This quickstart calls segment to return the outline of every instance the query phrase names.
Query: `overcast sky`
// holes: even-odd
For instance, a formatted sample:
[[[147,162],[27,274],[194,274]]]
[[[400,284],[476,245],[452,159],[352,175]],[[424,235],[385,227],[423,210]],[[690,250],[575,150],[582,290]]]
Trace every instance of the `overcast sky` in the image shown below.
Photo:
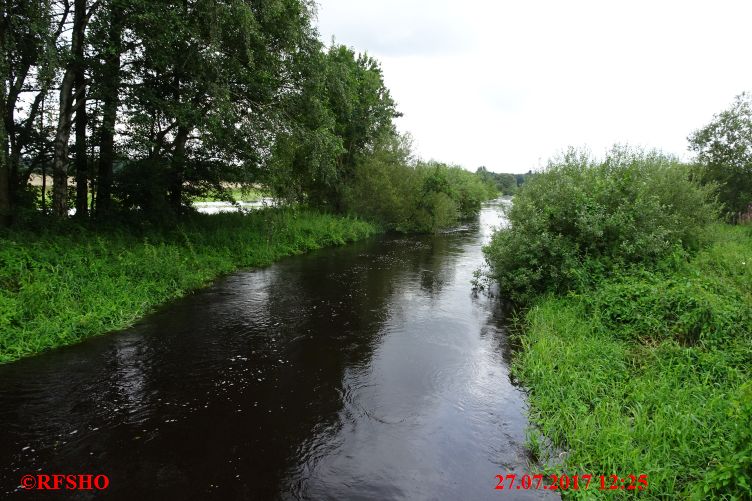
[[[398,120],[399,129],[413,134],[417,153],[424,158],[460,164],[472,170],[481,165],[498,172],[522,172],[541,166],[550,157],[569,145],[588,146],[597,154],[616,142],[654,147],[688,158],[686,136],[709,121],[713,114],[727,107],[738,93],[752,89],[752,1],[600,0],[596,1],[388,0],[318,0],[319,32],[328,45],[333,35],[337,41],[380,59],[386,81],[404,117]]]

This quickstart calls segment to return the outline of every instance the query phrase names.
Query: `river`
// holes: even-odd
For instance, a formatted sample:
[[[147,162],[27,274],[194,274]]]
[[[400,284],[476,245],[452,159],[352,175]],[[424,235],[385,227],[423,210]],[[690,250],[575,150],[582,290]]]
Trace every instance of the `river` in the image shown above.
[[[18,482],[25,473],[106,474],[111,482],[105,493],[112,499],[532,499],[543,494],[532,491],[495,491],[497,474],[530,472],[525,446],[525,394],[511,382],[508,365],[509,349],[497,299],[472,294],[470,280],[483,260],[481,247],[500,220],[498,202],[485,204],[478,221],[447,233],[431,236],[382,236],[340,248],[331,248],[283,260],[267,268],[238,272],[186,298],[170,303],[129,329],[0,367],[0,495],[32,500],[32,492],[22,492]]]

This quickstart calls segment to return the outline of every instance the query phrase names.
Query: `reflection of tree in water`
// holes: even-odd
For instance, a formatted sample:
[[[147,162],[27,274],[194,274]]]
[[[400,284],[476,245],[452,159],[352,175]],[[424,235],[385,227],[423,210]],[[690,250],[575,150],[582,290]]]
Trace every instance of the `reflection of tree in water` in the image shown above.
[[[367,367],[374,350],[379,344],[385,323],[399,305],[394,301],[408,287],[413,287],[417,272],[421,277],[421,288],[436,295],[443,284],[450,279],[454,243],[441,236],[426,238],[387,238],[340,249],[326,251],[285,263],[270,284],[276,298],[267,303],[270,318],[285,319],[285,338],[296,340],[285,350],[295,371],[287,371],[280,381],[280,389],[288,394],[291,407],[290,412],[297,417],[293,433],[289,435],[286,463],[287,477],[279,479],[281,489],[301,491],[313,465],[329,451],[321,449],[326,444],[337,443],[328,439],[337,435],[340,424],[340,412],[348,412],[343,406],[351,389],[343,385],[348,371]]]
[[[460,258],[465,258],[464,254],[468,242],[477,238],[477,232],[458,231],[453,233],[425,236],[421,237],[421,241],[425,252],[417,252],[410,255],[412,269],[420,273],[419,282],[422,289],[431,297],[438,297],[445,286],[452,282],[456,269],[456,264]],[[471,229],[477,226],[473,225]]]
[[[455,261],[454,254],[450,249],[457,245],[455,239],[449,238],[445,236],[433,236],[425,240],[431,252],[416,253],[415,258],[414,269],[420,270],[420,278],[419,282],[422,289],[432,297],[439,295],[444,285],[449,282],[454,271],[453,266],[449,266],[448,261]]]

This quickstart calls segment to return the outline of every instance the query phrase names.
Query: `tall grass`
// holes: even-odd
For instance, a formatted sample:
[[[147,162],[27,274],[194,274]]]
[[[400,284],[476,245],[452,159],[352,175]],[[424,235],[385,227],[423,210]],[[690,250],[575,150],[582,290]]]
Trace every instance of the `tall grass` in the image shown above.
[[[196,215],[170,230],[120,231],[96,231],[73,225],[64,229],[29,232],[16,230],[0,234],[0,362],[7,362],[55,347],[75,343],[87,337],[126,327],[161,303],[183,295],[236,268],[266,265],[283,256],[297,254],[325,246],[342,244],[374,234],[378,228],[359,219],[338,217],[305,211],[266,209],[246,215],[238,214]]]
[[[515,374],[530,391],[531,420],[554,445],[566,452],[564,464],[552,468],[573,473],[633,475],[648,474],[650,488],[639,496],[645,499],[752,499],[752,271],[752,231],[746,227],[714,226],[713,244],[689,260],[680,257],[664,260],[658,268],[626,271],[600,283],[592,290],[542,298],[525,315],[521,351],[514,364]],[[633,494],[626,491],[591,491],[566,491],[567,498],[594,497],[627,498]]]

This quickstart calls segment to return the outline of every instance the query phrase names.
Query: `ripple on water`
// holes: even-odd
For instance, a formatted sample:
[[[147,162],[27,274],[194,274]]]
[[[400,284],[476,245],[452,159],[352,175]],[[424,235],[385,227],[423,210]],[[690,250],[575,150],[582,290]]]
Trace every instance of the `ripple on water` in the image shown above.
[[[104,471],[111,477],[110,494],[115,497],[221,497],[229,499],[496,499],[493,482],[495,474],[526,471],[524,397],[511,383],[503,353],[506,343],[493,299],[472,296],[470,286],[473,271],[484,262],[480,248],[491,226],[502,223],[496,206],[485,206],[478,225],[472,223],[442,235],[384,236],[336,249],[328,249],[285,260],[267,268],[237,273],[204,290],[167,306],[126,331],[0,367],[0,493],[15,492],[21,471]]]

